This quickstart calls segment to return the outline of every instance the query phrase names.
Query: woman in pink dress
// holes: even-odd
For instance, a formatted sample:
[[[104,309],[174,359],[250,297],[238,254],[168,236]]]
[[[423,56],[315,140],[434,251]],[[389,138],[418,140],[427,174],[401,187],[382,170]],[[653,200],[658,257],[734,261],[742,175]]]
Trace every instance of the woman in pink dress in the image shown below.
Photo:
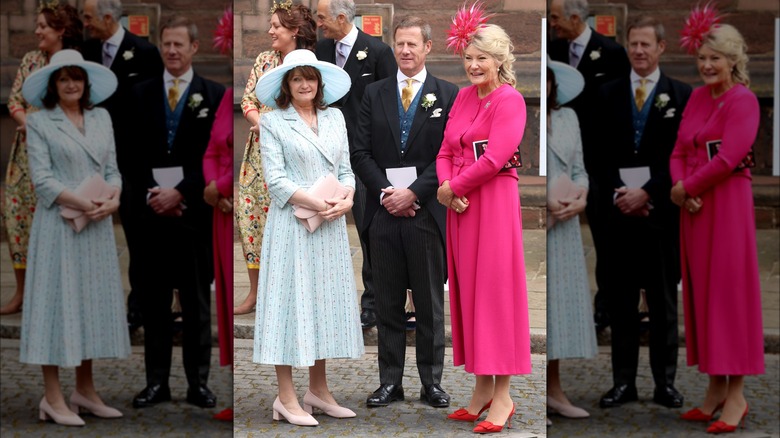
[[[220,366],[227,366],[233,364],[233,207],[233,91],[227,90],[217,110],[211,132],[211,138],[203,159],[203,169],[206,186],[204,190],[204,200],[213,207],[213,228],[212,237],[216,295],[216,311],[218,326],[218,336],[220,351]]]
[[[501,431],[505,422],[510,424],[515,407],[509,392],[511,375],[531,373],[529,324],[517,171],[513,168],[503,168],[517,150],[522,139],[526,118],[524,99],[514,87],[516,81],[513,69],[513,47],[507,33],[497,25],[482,24],[473,32],[462,32],[473,36],[454,49],[462,55],[466,73],[472,85],[460,90],[452,109],[436,164],[440,187],[437,194],[438,201],[447,207],[447,250],[454,366],[465,365],[465,370],[476,375],[476,385],[469,406],[448,416],[453,420],[474,421],[489,407],[486,420],[478,424],[473,432],[488,433]],[[476,160],[473,142],[488,141],[486,152]]]
[[[671,193],[672,200],[681,207],[680,235],[687,360],[689,366],[698,365],[700,371],[709,375],[709,385],[701,405],[683,414],[681,419],[708,422],[722,408],[721,418],[706,430],[711,433],[732,432],[749,410],[743,392],[744,376],[764,373],[763,331],[751,175],[745,166],[759,127],[759,105],[756,97],[748,88],[746,45],[740,33],[731,25],[715,25],[702,37],[703,43],[693,49],[698,52],[697,67],[705,85],[693,91],[684,112],[670,166],[674,186]]]

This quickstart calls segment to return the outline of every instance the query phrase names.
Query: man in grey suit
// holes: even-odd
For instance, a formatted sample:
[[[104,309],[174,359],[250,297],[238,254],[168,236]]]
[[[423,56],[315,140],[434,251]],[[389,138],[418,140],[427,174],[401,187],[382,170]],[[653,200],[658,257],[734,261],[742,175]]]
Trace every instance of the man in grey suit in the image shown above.
[[[446,120],[459,89],[455,85],[432,76],[425,68],[425,60],[432,47],[430,24],[417,17],[407,17],[397,24],[394,31],[395,57],[399,67],[395,75],[368,85],[365,90],[358,120],[351,159],[353,168],[365,185],[367,192],[364,210],[364,219],[358,229],[367,242],[373,271],[378,321],[380,386],[367,400],[368,407],[386,406],[391,402],[404,399],[402,384],[406,343],[404,309],[407,288],[414,290],[417,329],[416,341],[417,365],[422,385],[421,399],[436,407],[448,407],[450,397],[440,386],[445,348],[444,335],[443,286],[446,278],[445,247],[445,209],[435,199],[438,186],[435,162],[442,141]]]
[[[319,0],[317,6],[317,22],[325,38],[318,40],[315,52],[319,60],[335,64],[344,69],[350,76],[352,83],[350,91],[341,99],[330,106],[341,108],[347,128],[350,151],[354,151],[355,128],[365,88],[369,84],[396,74],[397,65],[391,49],[379,39],[368,35],[353,24],[356,8],[353,0]],[[376,323],[375,304],[371,266],[365,240],[360,238],[363,255],[362,277],[364,286],[364,291],[361,297],[361,323],[363,328],[373,327]],[[366,193],[365,187],[359,178],[356,178],[356,192],[354,198],[353,215],[357,227],[361,228],[364,219],[363,215]]]

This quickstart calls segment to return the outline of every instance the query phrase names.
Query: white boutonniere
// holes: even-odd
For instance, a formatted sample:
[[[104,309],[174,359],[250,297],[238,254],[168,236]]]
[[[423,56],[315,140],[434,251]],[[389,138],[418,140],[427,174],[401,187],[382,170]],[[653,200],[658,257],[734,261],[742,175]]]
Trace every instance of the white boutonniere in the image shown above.
[[[437,99],[435,93],[429,93],[425,95],[424,95],[422,99],[421,106],[426,109],[426,111],[433,106]]]
[[[441,117],[442,108],[437,108],[431,113],[433,114],[429,117],[432,118],[437,118]]]
[[[668,109],[663,118],[672,118],[675,116],[676,108],[672,108]]]
[[[662,93],[656,97],[654,105],[657,109],[661,110],[666,107],[670,100],[670,96],[666,93]]]
[[[202,103],[203,99],[202,95],[199,93],[194,93],[196,94],[191,95],[188,101],[188,107],[194,110]]]
[[[208,116],[209,108],[202,108],[199,112],[196,118],[205,118]]]
[[[601,47],[599,47],[599,48],[590,52],[589,56],[592,61],[594,61],[598,60],[601,56]]]
[[[133,48],[129,50],[125,50],[122,55],[123,59],[126,61],[127,61],[131,60],[134,56],[134,48]]]
[[[368,47],[366,47],[366,48],[362,50],[357,52],[356,57],[357,59],[361,61],[367,58]]]

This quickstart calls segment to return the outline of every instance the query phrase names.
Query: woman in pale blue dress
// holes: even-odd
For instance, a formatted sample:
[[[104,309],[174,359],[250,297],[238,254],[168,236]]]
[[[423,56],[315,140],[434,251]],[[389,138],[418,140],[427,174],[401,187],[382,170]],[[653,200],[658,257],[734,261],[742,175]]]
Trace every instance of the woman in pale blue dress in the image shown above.
[[[326,107],[346,93],[350,85],[349,75],[333,64],[318,61],[310,50],[294,50],[285,57],[284,64],[266,72],[258,81],[256,91],[258,101],[277,110],[263,114],[260,120],[260,143],[265,177],[272,203],[268,213],[261,251],[253,362],[275,365],[278,384],[278,396],[273,404],[273,419],[283,417],[292,424],[310,426],[319,424],[311,415],[313,406],[334,418],[354,417],[356,413],[338,405],[327,386],[325,363],[326,358],[358,358],[364,351],[356,297],[354,279],[344,214],[353,206],[354,178],[350,165],[346,127],[341,112]],[[331,173],[347,190],[346,195],[321,200],[307,193],[307,189],[319,178]],[[299,404],[292,379],[292,366],[309,366],[309,388],[303,398],[303,410]],[[293,216],[294,206],[316,211],[325,221],[311,233]]]
[[[123,294],[111,216],[118,208],[121,179],[117,169],[111,120],[106,110],[91,106],[111,96],[118,81],[110,70],[96,63],[84,61],[79,51],[67,49],[56,52],[48,65],[29,76],[23,86],[23,95],[28,102],[43,109],[27,118],[27,141],[31,174],[37,197],[36,213],[32,225],[25,289],[20,349],[20,362],[42,365],[45,393],[39,405],[40,420],[52,419],[62,425],[83,426],[85,421],[76,413],[85,410],[98,417],[109,418],[122,417],[121,412],[104,404],[94,386],[91,360],[101,358],[123,358],[129,356],[130,349]],[[76,189],[82,182],[97,174],[107,183],[106,194],[90,199],[79,194]],[[66,404],[59,381],[59,367],[76,367],[76,385],[70,397],[70,407]],[[62,207],[80,211],[88,221],[84,228],[76,233],[60,214]]]
[[[577,70],[563,63],[552,61],[548,59],[547,79],[548,97],[548,138],[547,145],[548,217],[547,250],[548,269],[547,310],[548,331],[547,336],[548,382],[547,405],[549,411],[571,418],[583,418],[589,416],[588,412],[571,404],[561,386],[559,371],[559,360],[570,358],[590,358],[596,356],[597,348],[592,312],[591,298],[578,217],[585,207],[588,187],[588,176],[584,170],[580,132],[576,115],[572,109],[559,107],[580,93],[585,82]],[[568,186],[561,181],[570,181],[568,192],[562,196],[560,186]]]

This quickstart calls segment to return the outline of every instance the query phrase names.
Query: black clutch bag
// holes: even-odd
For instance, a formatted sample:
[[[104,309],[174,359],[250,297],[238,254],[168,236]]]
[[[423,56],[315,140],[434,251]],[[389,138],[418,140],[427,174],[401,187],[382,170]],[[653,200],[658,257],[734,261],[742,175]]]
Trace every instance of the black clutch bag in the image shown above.
[[[752,148],[751,149],[746,156],[738,165],[733,171],[738,171],[747,168],[753,168],[756,166],[754,158],[754,154]],[[714,156],[718,153],[722,140],[715,140],[706,142],[706,146],[707,150],[708,158],[711,161]]]
[[[520,152],[520,148],[519,144],[517,149],[507,163],[504,164],[503,169],[516,168],[522,167],[521,157]],[[475,160],[477,160],[485,153],[488,144],[488,140],[481,140],[473,142],[473,147],[475,156]]]

